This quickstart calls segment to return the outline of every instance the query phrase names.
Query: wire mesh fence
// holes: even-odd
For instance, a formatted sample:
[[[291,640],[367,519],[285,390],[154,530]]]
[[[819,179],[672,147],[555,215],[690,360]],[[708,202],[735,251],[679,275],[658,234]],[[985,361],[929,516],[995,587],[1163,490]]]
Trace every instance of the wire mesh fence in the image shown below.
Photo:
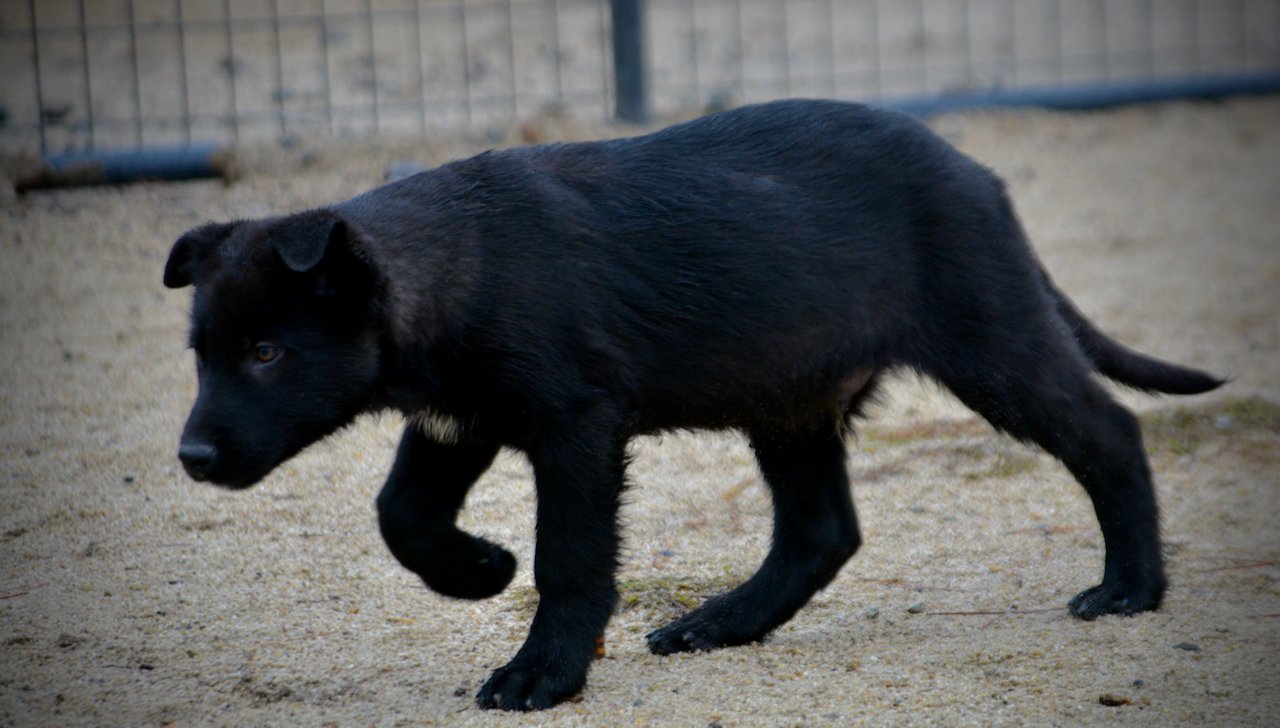
[[[662,101],[694,104],[726,96],[736,101],[795,95],[877,99],[990,89],[1069,84],[1104,84],[1120,80],[1153,79],[1273,67],[1280,61],[1280,3],[1237,1],[1216,2],[1144,0],[912,0],[898,2],[813,0],[704,2],[654,1],[655,13],[684,14],[683,33],[654,36],[654,85]]]
[[[452,127],[495,126],[542,113],[605,118],[615,106],[609,2],[595,0],[0,0],[0,148],[45,152],[278,139],[302,135],[359,136],[420,133]],[[873,100],[982,90],[1149,80],[1280,69],[1280,0],[648,0],[644,15],[644,60],[652,112],[667,115],[785,96],[818,96]]]

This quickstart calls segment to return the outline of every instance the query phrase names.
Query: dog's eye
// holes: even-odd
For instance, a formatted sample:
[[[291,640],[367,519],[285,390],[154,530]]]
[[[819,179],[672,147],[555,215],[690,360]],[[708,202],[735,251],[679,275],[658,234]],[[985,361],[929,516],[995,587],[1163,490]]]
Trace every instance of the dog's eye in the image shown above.
[[[259,344],[254,349],[253,355],[256,362],[262,364],[270,363],[279,357],[280,353],[280,349],[274,345],[268,344]]]

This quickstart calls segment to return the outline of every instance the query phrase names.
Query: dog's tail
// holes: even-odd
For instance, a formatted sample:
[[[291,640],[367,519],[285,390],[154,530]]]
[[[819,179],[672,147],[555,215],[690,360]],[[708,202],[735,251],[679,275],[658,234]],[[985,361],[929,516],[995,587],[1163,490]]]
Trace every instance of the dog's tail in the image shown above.
[[[1217,388],[1228,381],[1198,370],[1162,361],[1133,350],[1110,338],[1089,321],[1061,291],[1057,289],[1042,267],[1041,274],[1046,288],[1056,305],[1058,313],[1067,323],[1084,353],[1093,364],[1097,372],[1114,381],[1143,391],[1183,395],[1203,393]]]

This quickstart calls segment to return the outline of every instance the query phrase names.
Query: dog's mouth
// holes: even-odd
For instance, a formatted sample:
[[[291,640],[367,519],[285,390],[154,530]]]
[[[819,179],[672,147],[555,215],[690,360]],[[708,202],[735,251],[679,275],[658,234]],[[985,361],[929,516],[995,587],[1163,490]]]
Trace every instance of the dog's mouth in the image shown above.
[[[210,484],[223,489],[235,491],[246,490],[259,482],[265,478],[265,474],[261,476],[245,477],[196,478],[196,480]]]
[[[260,474],[201,473],[196,475],[188,471],[189,477],[195,481],[215,486],[223,489],[236,491],[248,489],[264,479],[270,471]]]

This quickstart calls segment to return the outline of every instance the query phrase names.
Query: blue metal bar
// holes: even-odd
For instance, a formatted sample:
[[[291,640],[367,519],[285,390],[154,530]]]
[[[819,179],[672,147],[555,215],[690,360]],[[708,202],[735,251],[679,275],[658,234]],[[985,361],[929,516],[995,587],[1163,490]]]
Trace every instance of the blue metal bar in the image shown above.
[[[923,117],[970,109],[1035,107],[1062,110],[1093,110],[1133,104],[1186,99],[1208,100],[1240,95],[1256,95],[1280,93],[1280,69],[1253,73],[1227,74],[1185,78],[1143,80],[1118,83],[1005,89],[882,100],[881,105]]]
[[[216,144],[197,144],[188,146],[151,148],[127,151],[113,151],[91,150],[44,157],[44,166],[40,172],[17,182],[15,189],[20,192],[44,188],[104,184],[118,184],[143,181],[169,181],[205,178],[224,177],[227,171],[225,158]]]

